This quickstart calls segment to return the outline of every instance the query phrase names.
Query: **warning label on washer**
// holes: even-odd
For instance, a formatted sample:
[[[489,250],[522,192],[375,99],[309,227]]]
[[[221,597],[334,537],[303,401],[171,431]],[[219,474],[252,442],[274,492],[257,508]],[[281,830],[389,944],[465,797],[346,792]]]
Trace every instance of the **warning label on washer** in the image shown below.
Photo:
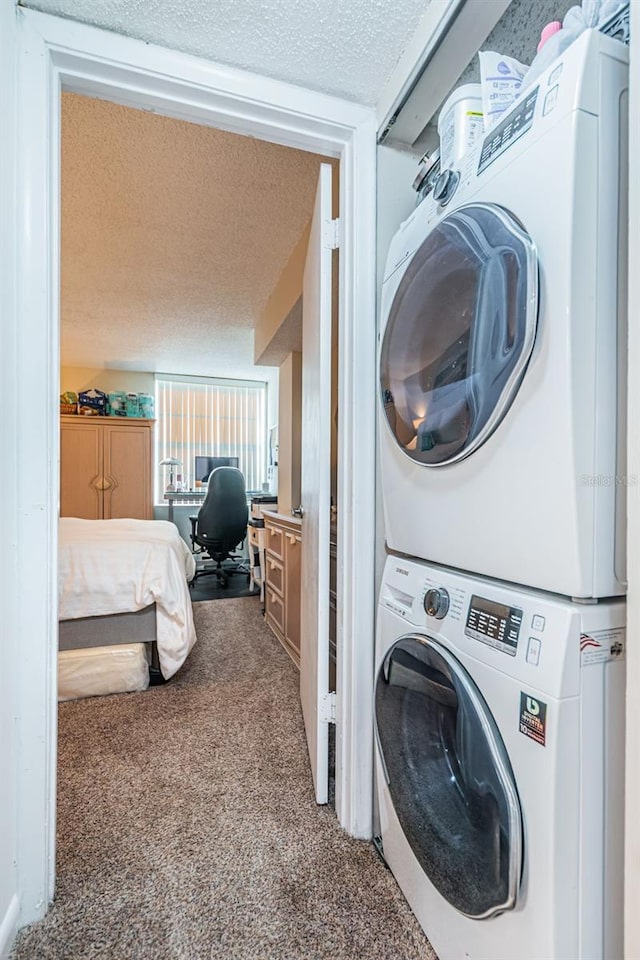
[[[543,746],[545,746],[547,721],[546,716],[547,705],[546,703],[523,692],[520,693],[520,714],[519,729],[521,733]]]
[[[580,646],[581,666],[586,666],[601,663],[606,661],[624,659],[625,649],[626,629],[622,627],[593,631],[588,634],[580,634]]]

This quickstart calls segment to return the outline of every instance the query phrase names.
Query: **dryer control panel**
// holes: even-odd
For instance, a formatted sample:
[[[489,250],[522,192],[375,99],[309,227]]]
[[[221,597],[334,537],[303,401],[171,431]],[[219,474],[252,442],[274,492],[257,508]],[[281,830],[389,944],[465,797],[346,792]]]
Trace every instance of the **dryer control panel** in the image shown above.
[[[488,133],[483,142],[477,173],[481,173],[532,127],[539,87],[537,87],[525,96],[521,104],[508,112],[506,118],[493,130]]]
[[[495,602],[476,595],[472,595],[465,625],[465,634],[470,637],[493,647],[511,656],[516,655],[519,634],[522,623],[523,613],[522,609]]]

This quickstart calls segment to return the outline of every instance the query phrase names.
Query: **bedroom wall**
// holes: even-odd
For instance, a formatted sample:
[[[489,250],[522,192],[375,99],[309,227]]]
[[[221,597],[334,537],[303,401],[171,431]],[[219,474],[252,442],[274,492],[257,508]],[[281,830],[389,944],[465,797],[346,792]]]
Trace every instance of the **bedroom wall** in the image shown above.
[[[60,392],[85,390],[92,387],[106,391],[120,390],[155,394],[155,376],[154,372],[136,371],[108,370],[98,367],[94,368],[69,366],[62,365],[60,371]],[[278,372],[276,368],[265,367],[260,369],[258,379],[266,381],[268,385],[267,406],[267,423],[269,427],[277,423],[278,419]],[[227,371],[219,375],[226,377],[235,375]],[[242,379],[248,379],[243,374]],[[210,375],[216,377],[215,372]]]
[[[292,352],[280,366],[279,391],[278,444],[278,505],[280,512],[287,514],[300,503],[301,434],[302,353]]]
[[[108,370],[98,367],[61,366],[60,375],[60,392],[85,390],[93,387],[106,392],[118,390],[149,393],[153,395],[155,391],[155,376],[153,372],[137,371]],[[278,369],[264,368],[260,372],[260,377],[268,381],[267,403],[267,427],[278,423]],[[183,539],[190,546],[190,526],[189,515],[197,513],[198,506],[175,506],[174,511],[174,520]],[[163,505],[154,505],[154,520],[164,520],[168,519],[168,508]]]
[[[19,909],[17,865],[18,808],[17,727],[18,650],[16,549],[18,536],[18,479],[16,470],[20,396],[16,379],[16,294],[15,285],[16,173],[15,127],[16,121],[16,53],[18,46],[14,4],[9,0],[0,0],[0,112],[3,134],[0,138],[0,208],[3,212],[0,228],[0,286],[3,298],[3,329],[0,371],[5,395],[0,423],[0,441],[4,455],[3,494],[0,504],[0,527],[3,547],[0,557],[0,603],[2,607],[2,642],[0,648],[0,956],[5,959],[14,936]]]
[[[69,391],[78,392],[93,388],[107,392],[119,390],[153,394],[155,387],[155,378],[153,372],[129,371],[115,370],[100,368],[62,366],[60,373],[60,392]]]

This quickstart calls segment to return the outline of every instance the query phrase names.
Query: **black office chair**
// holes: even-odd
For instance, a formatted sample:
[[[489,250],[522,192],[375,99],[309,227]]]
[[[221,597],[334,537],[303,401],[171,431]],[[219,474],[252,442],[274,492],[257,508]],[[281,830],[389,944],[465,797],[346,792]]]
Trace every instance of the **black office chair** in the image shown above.
[[[207,493],[204,502],[197,515],[190,518],[192,527],[191,538],[193,546],[199,545],[215,563],[215,567],[197,571],[191,582],[192,585],[200,576],[211,574],[217,575],[220,586],[227,587],[229,574],[237,571],[241,565],[231,568],[223,566],[224,562],[246,537],[248,514],[244,476],[240,470],[234,467],[221,466],[213,470],[209,477]]]

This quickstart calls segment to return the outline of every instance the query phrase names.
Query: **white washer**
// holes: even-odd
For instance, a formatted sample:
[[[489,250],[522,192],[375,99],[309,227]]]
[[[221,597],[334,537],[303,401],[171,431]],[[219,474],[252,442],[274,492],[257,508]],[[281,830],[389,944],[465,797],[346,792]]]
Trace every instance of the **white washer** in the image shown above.
[[[618,599],[587,605],[392,556],[387,559],[380,598],[376,654],[376,781],[383,854],[440,960],[617,960],[622,957],[623,805],[625,600]]]
[[[628,50],[622,43],[589,29],[522,96],[519,103],[464,161],[456,187],[456,171],[445,171],[431,193],[402,226],[390,246],[381,301],[382,333],[380,360],[382,478],[388,546],[404,554],[573,597],[606,597],[625,593],[625,486],[638,478],[625,478],[626,194]]]

